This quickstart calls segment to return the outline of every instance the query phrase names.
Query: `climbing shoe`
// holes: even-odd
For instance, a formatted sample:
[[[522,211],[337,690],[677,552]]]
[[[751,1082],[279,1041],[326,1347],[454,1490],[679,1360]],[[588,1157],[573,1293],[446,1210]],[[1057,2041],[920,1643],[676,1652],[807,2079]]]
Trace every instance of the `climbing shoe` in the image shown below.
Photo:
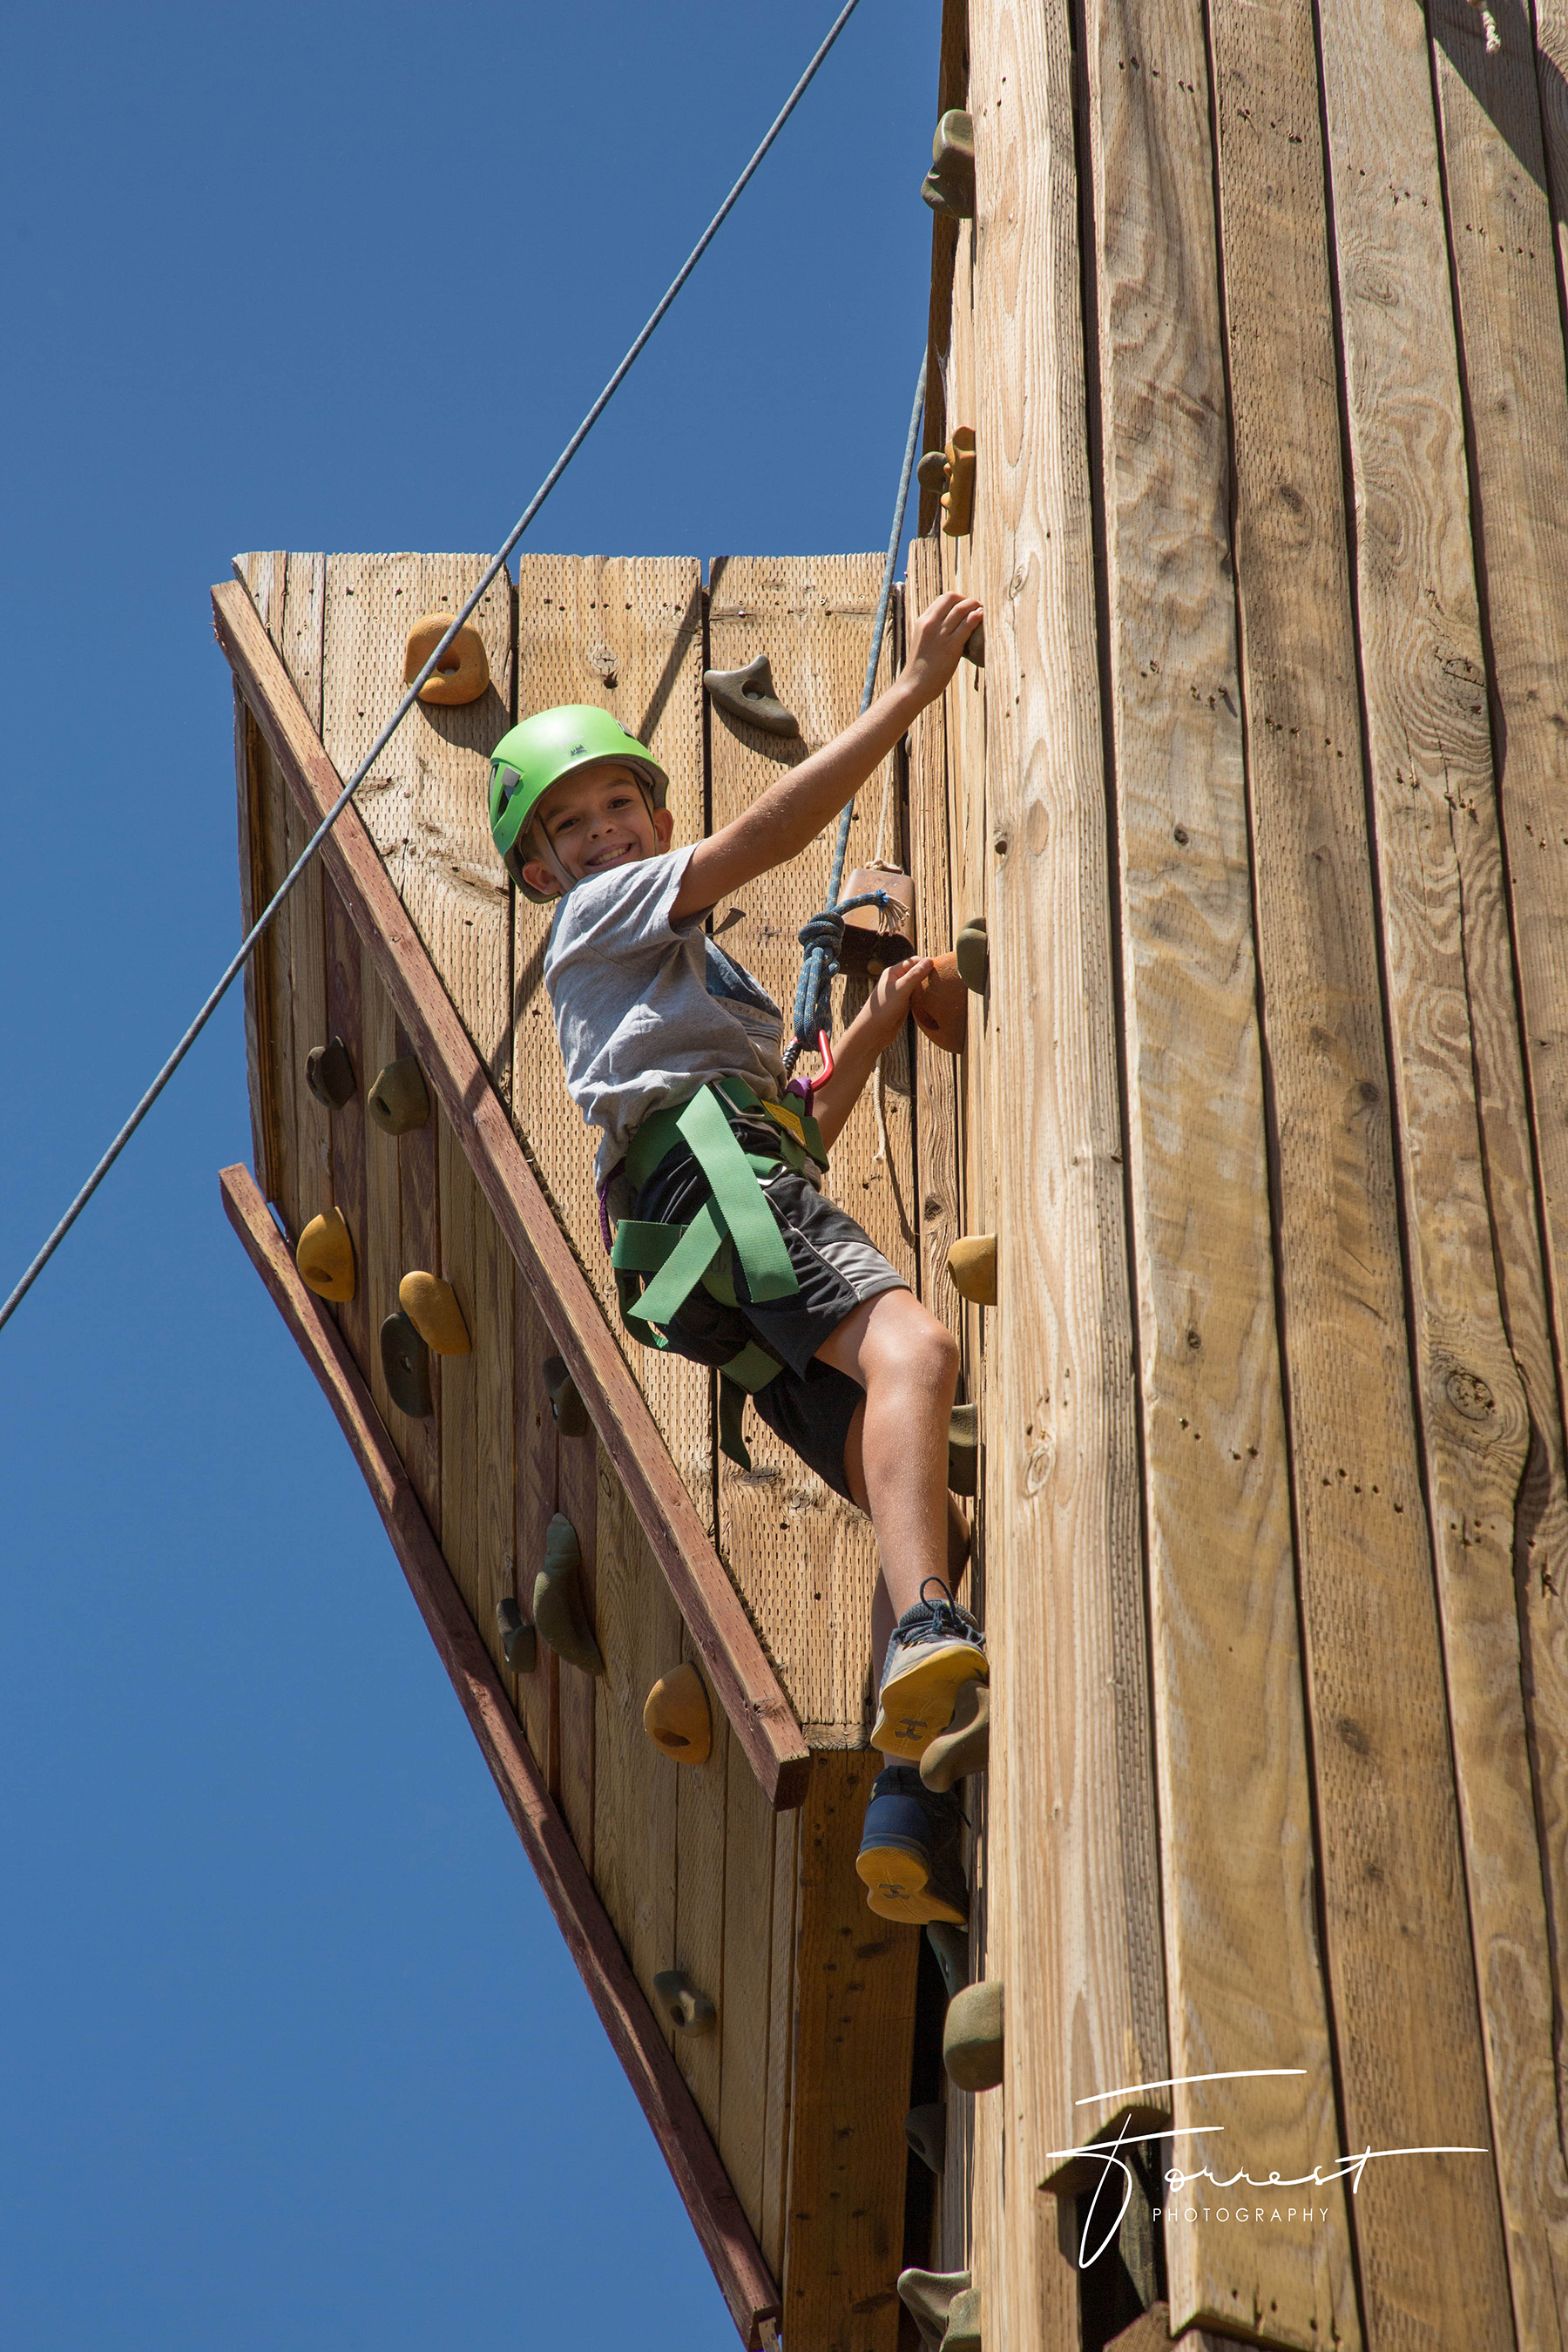
[[[929,1577],[921,1586],[921,1598],[900,1619],[889,1643],[880,1685],[878,1718],[871,1733],[871,1746],[886,1754],[902,1755],[917,1764],[930,1743],[950,1725],[958,1691],[972,1681],[988,1681],[989,1668],[984,1654],[984,1638],[976,1621],[954,1603],[945,1583]],[[941,1598],[928,1602],[923,1596],[928,1585],[935,1585]]]
[[[962,1861],[961,1839],[963,1818],[956,1795],[928,1790],[912,1765],[887,1767],[873,1781],[856,1870],[868,1889],[868,1907],[879,1916],[921,1926],[931,1920],[963,1926],[968,1916],[968,1891]]]

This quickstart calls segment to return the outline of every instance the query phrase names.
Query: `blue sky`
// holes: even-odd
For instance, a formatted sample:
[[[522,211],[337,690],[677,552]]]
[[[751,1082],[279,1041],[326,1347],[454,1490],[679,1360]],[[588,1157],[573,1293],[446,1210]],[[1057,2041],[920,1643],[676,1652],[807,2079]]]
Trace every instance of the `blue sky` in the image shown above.
[[[35,2352],[544,2345],[704,2352],[736,2340],[674,2190],[557,1937],[335,1425],[219,1212],[216,1171],[250,1148],[237,992],[0,1343],[0,2339]],[[210,632],[207,589],[242,548],[485,550],[507,530],[695,238],[836,12],[829,0],[682,0],[677,7],[605,5],[47,7],[13,3],[0,106],[4,285],[0,997],[9,1014],[0,1107],[0,1292],[7,1289],[188,1019],[238,937],[229,677]],[[618,552],[811,552],[884,546],[926,314],[931,219],[918,197],[935,106],[939,0],[864,0],[816,85],[530,538],[533,547]]]

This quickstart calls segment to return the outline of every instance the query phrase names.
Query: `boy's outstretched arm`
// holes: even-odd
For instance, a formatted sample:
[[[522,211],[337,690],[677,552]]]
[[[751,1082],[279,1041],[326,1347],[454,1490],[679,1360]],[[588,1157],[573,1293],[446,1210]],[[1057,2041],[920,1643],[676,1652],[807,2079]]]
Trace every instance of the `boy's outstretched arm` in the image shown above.
[[[740,818],[695,845],[671,912],[672,920],[702,912],[760,876],[799,854],[858,790],[922,709],[942,691],[956,669],[964,645],[983,615],[978,601],[951,591],[933,601],[911,629],[906,665],[889,688],[840,735],[766,789]]]

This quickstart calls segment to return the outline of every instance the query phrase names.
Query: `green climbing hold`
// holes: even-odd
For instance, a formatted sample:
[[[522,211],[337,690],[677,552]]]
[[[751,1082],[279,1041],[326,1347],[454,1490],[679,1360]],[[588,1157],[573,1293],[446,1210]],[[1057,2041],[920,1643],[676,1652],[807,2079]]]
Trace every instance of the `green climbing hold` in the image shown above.
[[[921,193],[925,202],[937,214],[959,219],[973,219],[976,207],[976,194],[973,123],[968,112],[954,109],[942,113],[932,140],[932,167],[923,181]]]
[[[931,2171],[940,2177],[945,2168],[947,2110],[944,2103],[933,2102],[912,2108],[906,2115],[904,2125],[906,2141],[910,2149]]]
[[[954,944],[954,952],[959,974],[972,993],[984,994],[988,980],[988,946],[984,916],[969,918],[960,931]]]
[[[576,1532],[568,1519],[559,1513],[552,1517],[546,1534],[545,1560],[535,1580],[532,1600],[534,1625],[559,1657],[589,1675],[600,1676],[605,1673],[605,1663],[584,1609],[581,1584],[582,1551]]]
[[[381,1327],[380,1342],[383,1371],[391,1401],[410,1419],[426,1419],[434,1413],[429,1349],[408,1315],[401,1309],[387,1318]]]
[[[948,1922],[933,1921],[926,1925],[927,1937],[940,1965],[950,2003],[969,1982],[969,1943],[966,1930]]]
[[[950,2079],[960,2088],[976,2093],[998,2086],[1003,2078],[1004,2029],[1003,1985],[1001,1979],[988,1979],[966,1987],[950,2001],[944,2026],[942,2056]]]
[[[966,1496],[974,1496],[978,1491],[979,1437],[977,1404],[967,1403],[953,1407],[950,1415],[947,1482],[951,1492]]]
[[[952,2315],[960,2297],[971,2290],[972,2273],[938,2273],[912,2267],[902,2271],[897,2282],[898,2295],[918,2327],[923,2352],[943,2352],[950,2341],[949,2332]]]
[[[537,1636],[535,1628],[523,1620],[519,1602],[508,1595],[497,1602],[496,1615],[507,1665],[514,1675],[532,1674],[537,1664]]]
[[[712,2030],[718,2014],[713,2001],[692,1985],[685,1971],[678,1969],[659,1971],[654,1977],[654,1993],[669,2023],[679,2031],[698,2036]]]
[[[428,1096],[418,1063],[412,1057],[404,1057],[383,1067],[367,1093],[366,1110],[373,1121],[385,1132],[395,1137],[426,1125],[429,1116]]]

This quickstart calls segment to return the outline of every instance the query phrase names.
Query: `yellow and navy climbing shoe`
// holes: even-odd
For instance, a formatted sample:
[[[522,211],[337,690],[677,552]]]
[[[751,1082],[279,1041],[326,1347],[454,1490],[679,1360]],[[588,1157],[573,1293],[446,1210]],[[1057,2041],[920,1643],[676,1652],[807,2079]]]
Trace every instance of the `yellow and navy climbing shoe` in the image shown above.
[[[932,1792],[924,1787],[913,1765],[887,1767],[873,1781],[856,1870],[868,1888],[868,1907],[878,1916],[919,1926],[934,1921],[963,1926],[968,1916],[968,1892],[962,1862],[961,1836],[963,1819],[956,1794]]]
[[[984,1638],[975,1619],[954,1603],[947,1586],[935,1577],[923,1580],[921,1599],[900,1619],[889,1643],[881,1681],[878,1717],[869,1740],[874,1748],[919,1762],[929,1744],[950,1725],[957,1695],[966,1683],[989,1680],[989,1666],[984,1653]],[[931,1602],[923,1598],[927,1586],[934,1584],[942,1597]]]

